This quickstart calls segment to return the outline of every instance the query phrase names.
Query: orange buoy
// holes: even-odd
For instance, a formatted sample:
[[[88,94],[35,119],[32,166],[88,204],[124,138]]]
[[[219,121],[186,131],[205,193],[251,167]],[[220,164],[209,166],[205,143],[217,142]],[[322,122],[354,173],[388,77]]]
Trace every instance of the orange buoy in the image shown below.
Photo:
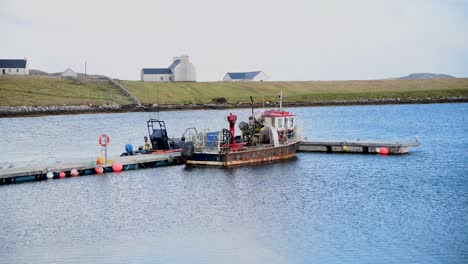
[[[123,165],[119,162],[115,162],[112,164],[112,168],[114,172],[119,172],[123,170]]]
[[[96,160],[96,164],[101,165],[104,163],[104,157],[100,156],[98,156]]]
[[[381,147],[380,150],[380,155],[388,155],[389,153],[389,152],[388,148],[384,147]]]
[[[71,176],[78,176],[79,174],[79,173],[76,169],[72,169],[70,173]]]
[[[59,174],[59,178],[64,178],[66,176],[65,172],[60,172]]]
[[[98,174],[102,174],[104,171],[103,167],[99,166],[95,167],[95,172]]]

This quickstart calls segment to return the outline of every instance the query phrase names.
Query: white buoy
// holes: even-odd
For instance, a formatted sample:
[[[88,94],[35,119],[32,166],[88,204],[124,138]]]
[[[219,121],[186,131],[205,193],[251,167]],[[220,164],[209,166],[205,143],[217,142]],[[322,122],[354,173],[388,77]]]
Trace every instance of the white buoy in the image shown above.
[[[54,177],[54,173],[49,171],[46,175],[48,179],[52,179]]]

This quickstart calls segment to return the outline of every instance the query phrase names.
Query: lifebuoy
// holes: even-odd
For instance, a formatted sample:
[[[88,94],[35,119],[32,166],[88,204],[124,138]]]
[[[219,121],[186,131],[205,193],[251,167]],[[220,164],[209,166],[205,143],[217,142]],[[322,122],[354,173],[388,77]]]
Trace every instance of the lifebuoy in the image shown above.
[[[110,139],[108,135],[104,134],[102,134],[99,138],[99,144],[102,146],[106,146],[110,143]]]

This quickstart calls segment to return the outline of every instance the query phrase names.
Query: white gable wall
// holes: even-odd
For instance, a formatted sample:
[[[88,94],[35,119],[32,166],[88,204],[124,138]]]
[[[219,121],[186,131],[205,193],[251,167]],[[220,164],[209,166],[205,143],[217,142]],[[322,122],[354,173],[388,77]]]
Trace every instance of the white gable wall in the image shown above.
[[[269,79],[269,78],[263,71],[261,72],[255,76],[256,77],[252,80],[255,81],[265,81]]]
[[[188,56],[181,56],[180,59],[181,60],[179,64],[173,69],[174,81],[180,81],[195,82],[196,80],[196,72],[195,67],[192,63],[188,61]]]
[[[233,81],[229,75],[229,74],[226,73],[224,77],[223,76],[223,81]]]

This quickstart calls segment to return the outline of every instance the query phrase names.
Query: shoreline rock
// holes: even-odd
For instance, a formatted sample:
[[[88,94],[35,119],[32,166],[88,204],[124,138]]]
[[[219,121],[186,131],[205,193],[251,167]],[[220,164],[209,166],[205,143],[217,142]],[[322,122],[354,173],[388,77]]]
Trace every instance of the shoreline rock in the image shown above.
[[[136,112],[147,112],[166,111],[189,110],[222,109],[247,108],[251,108],[251,103],[240,103],[228,104],[230,103],[218,104],[214,103],[202,104],[170,105],[144,105],[140,106],[135,104],[127,105],[110,104],[100,105],[73,105],[51,106],[0,106],[0,118],[13,117],[39,116],[48,115],[80,114],[103,113]],[[462,97],[446,97],[442,98],[407,98],[403,99],[399,98],[375,99],[339,100],[312,102],[284,102],[283,107],[305,107],[328,106],[372,105],[401,104],[420,104],[443,103],[459,103],[468,102],[468,98]],[[264,105],[257,103],[253,106],[258,109]],[[264,106],[273,106],[274,104],[268,103]]]

